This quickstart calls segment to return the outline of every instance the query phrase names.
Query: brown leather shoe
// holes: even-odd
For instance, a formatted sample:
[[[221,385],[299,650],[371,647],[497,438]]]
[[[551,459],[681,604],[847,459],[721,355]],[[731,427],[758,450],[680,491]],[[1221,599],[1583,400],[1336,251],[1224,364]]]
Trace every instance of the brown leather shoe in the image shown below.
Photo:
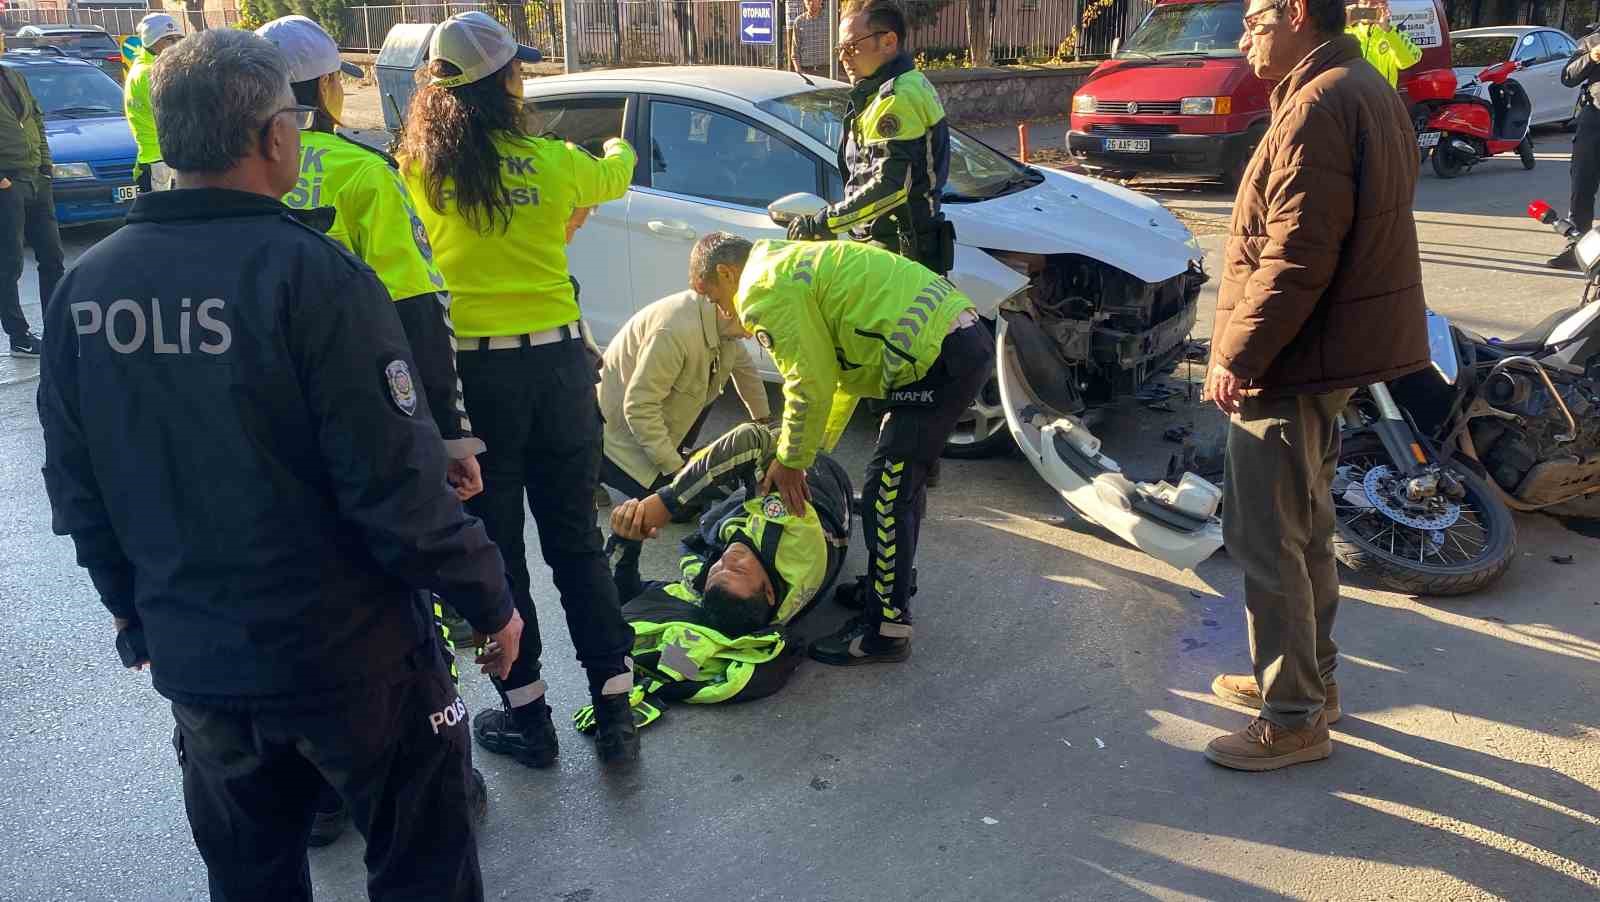
[[[1216,738],[1209,743],[1204,752],[1207,758],[1218,765],[1237,770],[1254,772],[1275,770],[1292,765],[1325,759],[1331,755],[1332,744],[1324,716],[1320,713],[1311,725],[1295,730],[1284,729],[1259,717],[1241,731]]]
[[[1252,674],[1222,674],[1215,678],[1211,687],[1213,694],[1223,700],[1233,704],[1259,710],[1263,704],[1258,685]],[[1331,725],[1343,717],[1338,683],[1331,680],[1325,683],[1325,704],[1326,722]]]

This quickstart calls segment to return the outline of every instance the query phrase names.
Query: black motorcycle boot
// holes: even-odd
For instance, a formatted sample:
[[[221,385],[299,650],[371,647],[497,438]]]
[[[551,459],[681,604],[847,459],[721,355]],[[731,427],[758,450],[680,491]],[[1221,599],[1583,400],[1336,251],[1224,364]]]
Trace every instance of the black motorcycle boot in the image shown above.
[[[912,628],[909,623],[881,620],[868,614],[851,619],[838,633],[816,640],[809,648],[810,657],[819,662],[835,666],[850,666],[875,663],[898,663],[910,658]]]
[[[313,848],[320,848],[331,844],[339,838],[350,824],[350,814],[342,799],[325,783],[319,797],[311,831],[307,844]]]
[[[509,756],[526,766],[538,769],[548,768],[555,763],[559,753],[558,740],[552,720],[551,708],[541,699],[513,709],[490,709],[479,712],[473,719],[473,733],[480,745],[489,752]]]
[[[1577,271],[1581,268],[1576,256],[1575,244],[1568,244],[1561,253],[1547,261],[1547,265],[1551,268],[1560,270]]]
[[[594,739],[597,757],[603,766],[609,769],[620,770],[631,767],[638,762],[640,755],[639,734],[630,702],[630,692],[595,697],[593,704],[595,727]]]
[[[836,603],[846,608],[859,611],[866,609],[872,597],[868,584],[868,576],[862,575],[856,577],[853,582],[839,585],[835,588],[833,598]],[[912,568],[910,596],[915,597],[918,589],[916,568]]]

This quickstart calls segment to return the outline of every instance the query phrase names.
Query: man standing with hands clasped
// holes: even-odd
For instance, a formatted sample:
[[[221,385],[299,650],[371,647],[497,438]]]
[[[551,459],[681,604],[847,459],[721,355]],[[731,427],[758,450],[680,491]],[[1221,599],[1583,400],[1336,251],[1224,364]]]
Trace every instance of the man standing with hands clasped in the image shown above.
[[[215,901],[310,899],[306,844],[322,779],[343,798],[366,841],[371,899],[482,900],[470,802],[468,716],[443,660],[426,589],[447,597],[489,641],[478,661],[502,678],[517,658],[521,629],[498,551],[446,483],[446,447],[414,377],[415,362],[395,308],[374,272],[325,236],[300,223],[278,199],[294,187],[300,167],[300,130],[311,127],[315,109],[295,102],[284,57],[271,43],[245,31],[213,28],[165,52],[153,69],[151,93],[178,190],[141,195],[122,229],[87,252],[62,283],[49,310],[38,403],[46,444],[44,474],[57,534],[69,535],[118,631],[117,646],[125,666],[151,668],[155,690],[172,700],[186,808]]]
[[[1211,741],[1204,754],[1218,765],[1262,772],[1330,756],[1329,724],[1341,715],[1332,629],[1340,593],[1332,542],[1335,522],[1330,489],[1340,448],[1336,418],[1358,386],[1384,381],[1424,367],[1429,362],[1425,308],[1412,203],[1418,163],[1413,130],[1397,93],[1362,58],[1358,41],[1346,34],[1343,0],[1250,0],[1240,43],[1256,75],[1272,83],[1271,122],[1244,175],[1230,222],[1204,395],[1230,416],[1226,461],[1224,530],[1227,548],[1243,569],[1253,674],[1218,676],[1211,688],[1222,699],[1261,710],[1247,729]]]

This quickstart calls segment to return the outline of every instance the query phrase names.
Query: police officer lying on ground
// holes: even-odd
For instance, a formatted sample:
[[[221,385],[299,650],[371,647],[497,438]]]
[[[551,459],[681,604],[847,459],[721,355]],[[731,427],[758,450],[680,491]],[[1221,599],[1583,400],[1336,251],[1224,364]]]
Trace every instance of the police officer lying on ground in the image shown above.
[[[668,486],[641,500],[629,500],[612,511],[613,549],[621,549],[615,572],[619,597],[632,599],[622,609],[635,634],[632,652],[635,683],[631,700],[636,721],[641,727],[656,721],[669,703],[707,704],[764,697],[782,688],[800,658],[790,649],[785,629],[833,584],[848,547],[851,524],[849,479],[842,466],[826,455],[818,455],[804,475],[811,502],[802,514],[791,515],[777,493],[763,494],[757,487],[776,451],[776,436],[762,424],[743,424],[696,453]],[[641,540],[652,537],[675,515],[718,488],[732,493],[713,507],[683,544],[679,580],[642,583],[638,567]],[[593,731],[593,710],[585,707],[573,719],[580,732]]]
[[[881,398],[888,402],[862,492],[863,533],[867,538],[870,572],[857,586],[866,611],[836,635],[812,643],[811,657],[835,665],[902,661],[910,655],[912,570],[926,499],[926,478],[948,435],[990,373],[994,342],[977,318],[972,302],[944,279],[915,262],[865,243],[750,241],[719,231],[702,238],[698,250],[715,263],[715,276],[704,289],[714,302],[733,313],[772,357],[785,381],[783,423],[774,458],[763,477],[762,491],[778,490],[791,514],[804,514],[809,491],[805,473],[821,449],[835,444],[858,397]]]
[[[391,301],[372,271],[331,240],[298,222],[278,198],[295,186],[301,135],[314,111],[294,102],[282,53],[255,34],[213,28],[164,52],[151,75],[153,106],[179,190],[142,195],[121,229],[86,253],[61,284],[49,311],[38,401],[46,444],[45,475],[56,533],[69,534],[119,632],[117,643],[126,666],[151,666],[155,689],[172,700],[186,808],[215,900],[310,899],[306,844],[321,780],[337,789],[365,837],[371,899],[482,899],[470,808],[467,714],[446,670],[426,591],[443,593],[492,641],[478,660],[488,672],[504,676],[520,647],[521,620],[514,609],[500,554],[447,486],[445,446],[413,378],[412,353]]]

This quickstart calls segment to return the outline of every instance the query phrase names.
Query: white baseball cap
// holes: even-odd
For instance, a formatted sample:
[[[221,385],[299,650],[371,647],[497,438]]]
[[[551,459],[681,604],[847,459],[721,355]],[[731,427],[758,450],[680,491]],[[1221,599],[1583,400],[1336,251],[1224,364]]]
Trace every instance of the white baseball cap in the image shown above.
[[[476,82],[499,71],[514,59],[526,62],[539,62],[544,58],[538,49],[518,44],[508,29],[487,14],[479,11],[472,11],[451,16],[435,29],[430,40],[429,60],[443,60],[453,64],[461,71],[459,75],[431,78],[430,84],[443,87],[455,87]]]
[[[320,25],[305,16],[291,15],[273,20],[257,29],[256,34],[277,46],[288,62],[290,83],[311,81],[337,71],[351,77],[361,78],[364,72],[358,67],[342,60],[336,43]]]
[[[151,47],[164,38],[171,36],[181,36],[182,32],[174,16],[162,13],[153,13],[147,15],[140,20],[136,28],[141,45],[146,48]]]

